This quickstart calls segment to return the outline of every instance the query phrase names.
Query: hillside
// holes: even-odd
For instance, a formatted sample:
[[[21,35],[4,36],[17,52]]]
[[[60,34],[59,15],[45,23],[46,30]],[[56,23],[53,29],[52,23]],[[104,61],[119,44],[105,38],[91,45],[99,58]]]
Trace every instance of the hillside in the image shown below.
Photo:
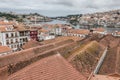
[[[4,12],[0,12],[0,18],[6,19],[9,20],[15,20],[19,22],[26,22],[27,21],[34,22],[35,20],[39,22],[48,21],[52,20],[49,18],[49,17],[41,15],[37,13],[23,14],[19,14],[11,12],[8,13]]]
[[[0,12],[0,17],[3,18],[7,19],[8,20],[14,20],[14,19],[20,22],[24,21],[18,16],[10,13],[6,13]]]
[[[88,25],[92,27],[101,26],[102,28],[105,24],[107,27],[120,27],[120,21],[119,23],[120,19],[120,10],[113,10],[111,11],[103,12],[99,12],[91,14],[86,14],[79,18],[78,20],[81,25]]]

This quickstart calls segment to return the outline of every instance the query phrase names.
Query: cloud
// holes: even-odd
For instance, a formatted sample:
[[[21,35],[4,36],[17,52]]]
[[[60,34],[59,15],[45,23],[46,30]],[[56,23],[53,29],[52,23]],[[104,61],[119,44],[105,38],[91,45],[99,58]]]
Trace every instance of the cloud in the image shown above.
[[[55,1],[51,2],[53,1],[49,2],[51,1],[46,1],[43,3],[54,5],[59,5],[71,7],[74,6],[72,2],[71,4],[71,1],[67,0],[57,0]]]
[[[0,10],[3,11],[9,11],[13,10],[11,11],[22,12],[37,12],[42,13],[49,16],[53,16],[62,15],[81,13],[89,13],[99,11],[103,11],[115,9],[120,9],[120,0],[28,0],[30,1],[26,0],[0,0]]]

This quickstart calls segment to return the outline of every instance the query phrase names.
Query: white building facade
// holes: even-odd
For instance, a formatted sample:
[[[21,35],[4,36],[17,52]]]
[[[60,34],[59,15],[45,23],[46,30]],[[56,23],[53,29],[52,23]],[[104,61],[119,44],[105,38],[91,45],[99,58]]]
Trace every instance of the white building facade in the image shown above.
[[[17,51],[21,49],[22,45],[24,45],[29,39],[29,31],[25,30],[19,31],[15,30],[13,26],[3,26],[5,27],[1,27],[0,30],[0,42],[2,46],[6,46],[10,47],[13,51]]]

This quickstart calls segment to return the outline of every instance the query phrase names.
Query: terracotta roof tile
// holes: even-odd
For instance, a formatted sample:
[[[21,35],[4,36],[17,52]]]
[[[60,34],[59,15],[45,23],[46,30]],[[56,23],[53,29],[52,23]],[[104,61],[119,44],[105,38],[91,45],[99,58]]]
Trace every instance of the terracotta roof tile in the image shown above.
[[[0,21],[0,25],[13,25],[17,23],[11,21],[7,22],[3,21]]]
[[[15,73],[10,76],[9,76],[8,80],[84,80],[86,79],[82,76],[84,75],[82,75],[71,66],[70,63],[69,63],[59,54],[55,54],[57,55],[50,56],[42,59],[30,65],[19,71]]]
[[[12,51],[12,49],[6,46],[0,46],[0,53],[2,53]]]
[[[103,32],[106,30],[103,28],[95,28],[94,30],[96,31]]]
[[[17,25],[13,26],[9,25],[11,26],[7,25],[3,25],[1,26],[0,27],[0,31],[3,32],[9,31],[8,29],[7,31],[7,28],[12,28],[12,30],[9,30],[11,31],[25,31],[29,29],[25,29],[24,25]]]
[[[0,30],[1,32],[6,31],[6,27],[4,26],[0,26]]]
[[[79,34],[89,34],[89,30],[83,29],[71,29],[67,31],[68,33]]]
[[[29,30],[25,28],[25,25],[21,24],[14,26],[14,29],[18,31],[22,31]]]
[[[34,40],[32,40],[28,41],[25,45],[22,46],[23,49],[27,49],[38,46],[42,45],[42,44]]]
[[[45,32],[49,32],[49,31],[44,29],[40,29],[39,31],[44,33]]]
[[[53,39],[43,41],[40,43],[45,44],[54,43],[54,42],[67,40],[71,39],[75,41],[78,41],[84,39],[79,37],[73,36],[60,36],[62,37],[58,37]]]

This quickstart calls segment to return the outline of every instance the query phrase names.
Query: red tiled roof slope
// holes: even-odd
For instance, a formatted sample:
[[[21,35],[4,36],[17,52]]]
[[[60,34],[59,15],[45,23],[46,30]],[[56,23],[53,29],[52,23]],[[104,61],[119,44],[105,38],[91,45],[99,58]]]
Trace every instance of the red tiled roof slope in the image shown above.
[[[50,56],[42,59],[34,63],[19,71],[15,73],[10,76],[9,76],[8,80],[86,80],[83,75],[82,75],[71,66],[70,63],[67,62],[61,55],[57,54],[56,55]]]
[[[7,46],[0,46],[0,53],[2,53],[12,51],[12,49]]]
[[[38,42],[34,40],[31,40],[29,41],[24,45],[21,47],[24,49],[28,49],[34,47],[36,47],[41,45],[43,45]]]

